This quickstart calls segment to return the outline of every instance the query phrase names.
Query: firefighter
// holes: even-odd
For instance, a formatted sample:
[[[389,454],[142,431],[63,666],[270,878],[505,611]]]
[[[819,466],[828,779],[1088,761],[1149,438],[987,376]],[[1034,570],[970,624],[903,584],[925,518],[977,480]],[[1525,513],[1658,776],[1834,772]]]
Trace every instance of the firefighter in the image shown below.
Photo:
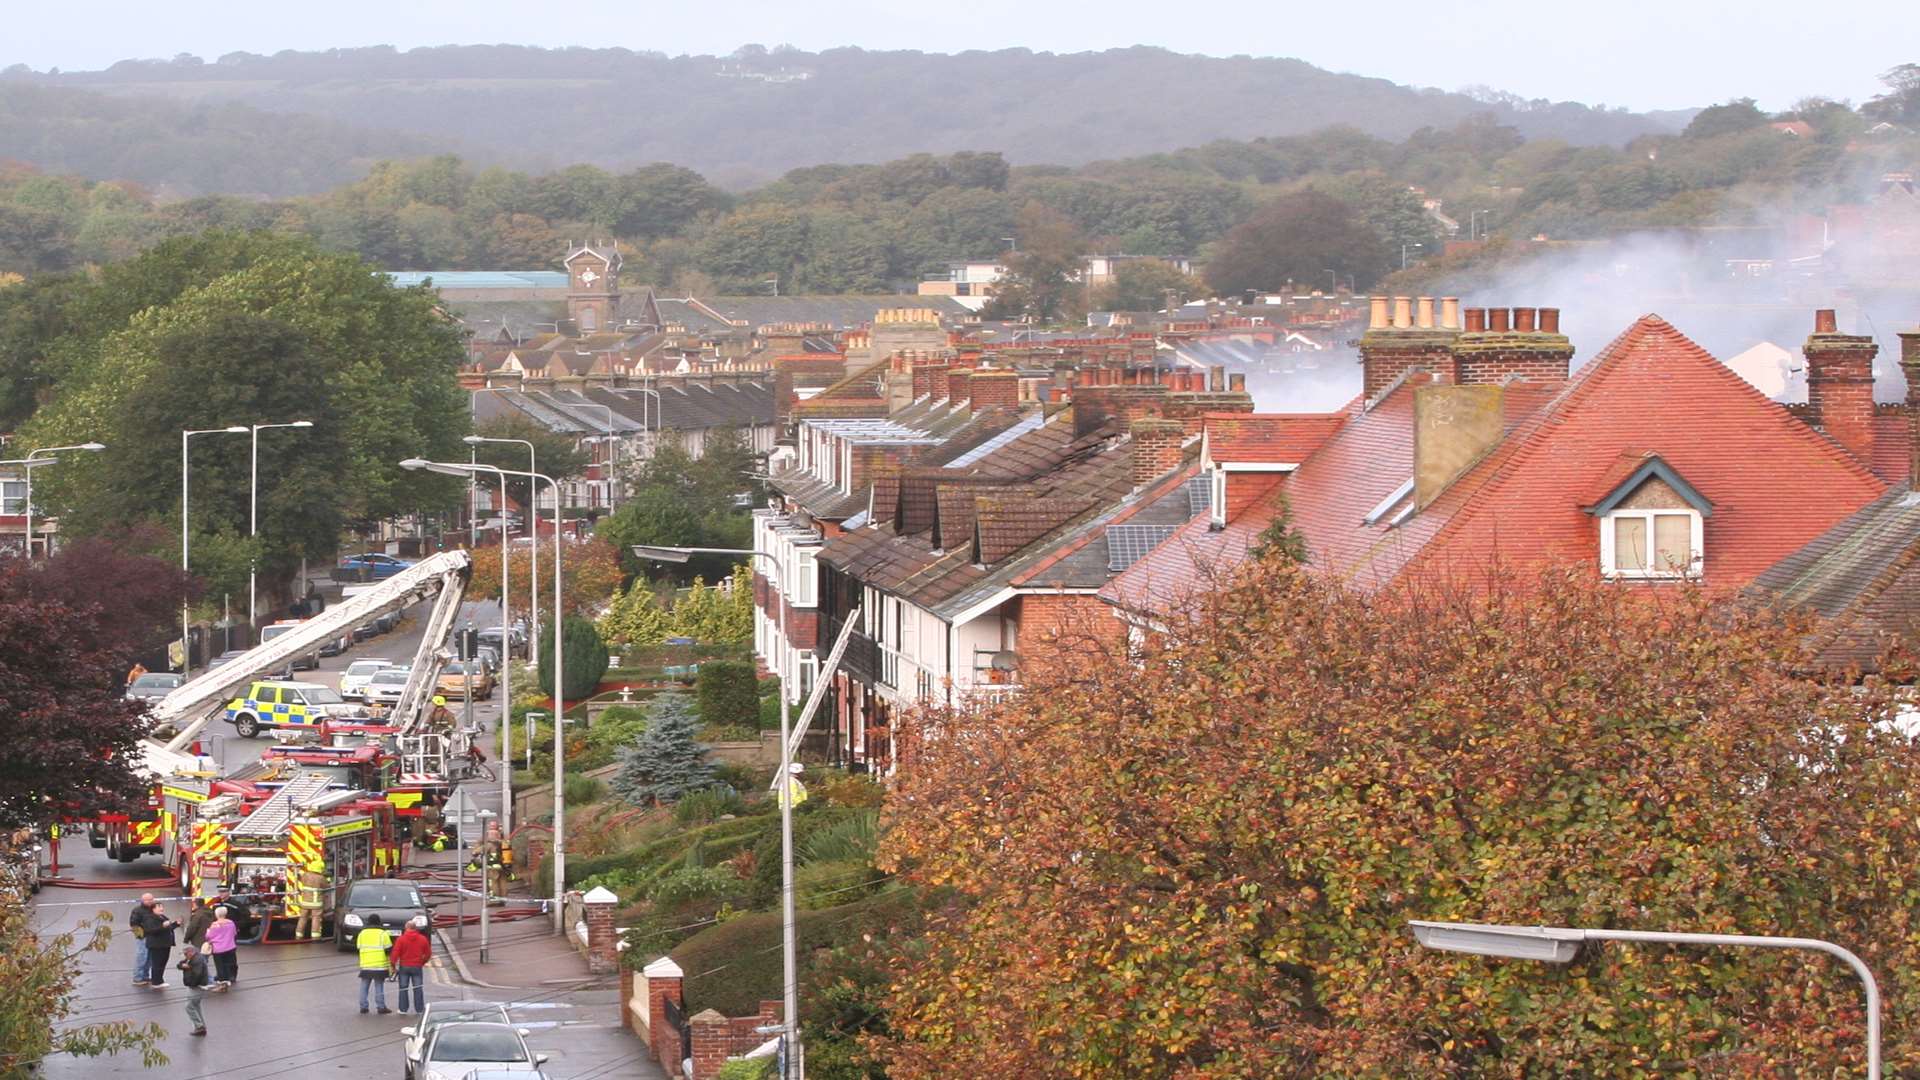
[[[488,876],[488,890],[493,897],[502,897],[506,894],[507,884],[506,863],[502,853],[504,845],[496,831],[485,840],[482,847],[481,858]]]
[[[433,709],[429,716],[429,723],[433,728],[451,730],[455,725],[455,716],[448,707],[444,696],[437,695],[432,698]]]
[[[300,940],[321,938],[325,903],[325,891],[329,884],[323,861],[316,859],[307,864],[289,883],[289,890],[293,893],[297,914],[294,937]]]
[[[789,805],[796,808],[808,799],[808,791],[800,779],[805,767],[799,762],[789,762],[788,769],[789,775],[780,787],[779,796],[782,802],[790,801]]]

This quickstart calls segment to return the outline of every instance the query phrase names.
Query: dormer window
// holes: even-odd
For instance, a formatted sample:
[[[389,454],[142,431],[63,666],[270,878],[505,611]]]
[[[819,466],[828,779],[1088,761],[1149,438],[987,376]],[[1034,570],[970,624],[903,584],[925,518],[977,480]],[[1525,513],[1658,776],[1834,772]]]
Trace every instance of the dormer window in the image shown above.
[[[1602,517],[1602,568],[1606,576],[1614,578],[1673,578],[1698,576],[1703,556],[1702,545],[1703,522],[1700,514],[1690,510],[1617,510]]]
[[[1658,455],[1643,451],[1622,454],[1602,477],[1602,496],[1585,509],[1598,520],[1600,569],[1606,579],[1645,580],[1698,578],[1704,567],[1704,519],[1712,514],[1712,504]]]

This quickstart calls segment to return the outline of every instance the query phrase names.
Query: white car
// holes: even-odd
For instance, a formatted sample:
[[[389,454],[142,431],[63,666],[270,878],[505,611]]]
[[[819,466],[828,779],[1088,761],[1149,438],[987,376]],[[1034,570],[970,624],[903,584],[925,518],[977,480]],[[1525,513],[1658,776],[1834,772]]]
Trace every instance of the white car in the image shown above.
[[[506,1023],[460,1022],[440,1025],[428,1037],[413,1075],[415,1080],[464,1080],[475,1072],[536,1074],[549,1056],[531,1053],[519,1031]]]
[[[425,1011],[414,1026],[402,1028],[404,1063],[404,1075],[410,1080],[414,1080],[416,1070],[426,1045],[437,1028],[452,1023],[484,1023],[504,1025],[511,1024],[505,1006],[491,1002],[465,1001],[436,1001],[428,1004]]]
[[[351,662],[340,678],[339,691],[342,697],[349,700],[365,701],[367,684],[375,674],[382,670],[395,666],[392,662],[381,658],[364,658]]]
[[[390,666],[373,673],[362,689],[362,699],[368,704],[392,705],[398,702],[408,681],[410,668]]]

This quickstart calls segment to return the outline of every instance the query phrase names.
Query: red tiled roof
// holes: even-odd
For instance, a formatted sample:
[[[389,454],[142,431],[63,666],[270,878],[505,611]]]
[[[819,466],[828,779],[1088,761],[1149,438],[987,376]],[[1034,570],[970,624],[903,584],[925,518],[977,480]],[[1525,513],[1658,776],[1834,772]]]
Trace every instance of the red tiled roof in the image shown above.
[[[1220,530],[1210,528],[1208,514],[1196,517],[1099,590],[1101,599],[1127,610],[1151,614],[1162,614],[1183,608],[1199,594],[1225,583],[1226,576],[1248,559],[1260,536],[1278,513],[1280,500],[1276,497],[1255,506]]]
[[[1037,498],[1026,496],[991,497],[983,496],[976,499],[976,531],[979,563],[990,565],[1001,561],[1094,507],[1097,500],[1081,497]]]
[[[1435,569],[1485,559],[1491,553],[1528,562],[1597,563],[1598,528],[1576,501],[1627,448],[1656,453],[1715,507],[1704,531],[1704,580],[1711,585],[1738,587],[1881,494],[1886,486],[1840,447],[1797,420],[1656,314],[1641,318],[1597,356],[1562,394],[1407,524],[1436,515],[1445,522],[1423,545],[1422,561]]]
[[[1294,464],[1302,462],[1345,424],[1348,418],[1346,413],[1303,414],[1257,414],[1209,413],[1203,418],[1207,461],[1218,463],[1249,463]]]

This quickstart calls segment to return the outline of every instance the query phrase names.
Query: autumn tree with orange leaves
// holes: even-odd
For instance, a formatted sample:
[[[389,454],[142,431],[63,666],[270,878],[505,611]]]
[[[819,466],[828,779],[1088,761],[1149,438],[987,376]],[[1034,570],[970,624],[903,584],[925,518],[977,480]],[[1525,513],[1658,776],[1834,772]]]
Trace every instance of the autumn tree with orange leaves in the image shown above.
[[[1828,957],[1765,951],[1591,945],[1567,967],[1425,952],[1406,930],[1410,918],[1808,936],[1849,946],[1877,972],[1885,995],[1888,1076],[1920,1069],[1920,826],[1915,804],[1920,751],[1886,725],[1894,707],[1887,692],[1798,680],[1799,626],[1690,588],[1622,590],[1560,576],[1517,589],[1412,591],[1364,598],[1270,558],[1129,657],[1088,647],[999,709],[924,714],[903,732],[901,771],[887,806],[883,863],[922,884],[952,886],[961,896],[894,965],[887,1035],[870,1041],[894,1080],[945,1077],[1463,1077],[1685,1075],[1732,1077],[1861,1075],[1865,1013],[1859,981]]]

